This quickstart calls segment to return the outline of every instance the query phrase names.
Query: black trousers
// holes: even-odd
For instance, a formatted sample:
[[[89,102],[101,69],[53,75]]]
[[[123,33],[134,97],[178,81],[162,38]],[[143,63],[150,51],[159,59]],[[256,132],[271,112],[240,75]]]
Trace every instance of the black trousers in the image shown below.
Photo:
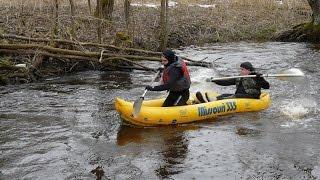
[[[169,94],[165,100],[162,106],[162,107],[179,106],[186,105],[186,103],[188,100],[190,95],[189,90],[190,89],[188,89],[183,91],[179,91],[173,92],[175,91],[170,91]]]

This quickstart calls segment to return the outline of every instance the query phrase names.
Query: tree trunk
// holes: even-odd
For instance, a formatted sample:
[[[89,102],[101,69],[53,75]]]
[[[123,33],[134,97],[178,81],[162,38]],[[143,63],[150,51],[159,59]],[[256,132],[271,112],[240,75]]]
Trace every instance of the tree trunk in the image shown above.
[[[102,17],[108,20],[112,20],[112,16],[114,5],[114,0],[101,0],[100,4],[101,2],[102,13]],[[98,5],[97,3],[96,12],[98,12]]]
[[[59,8],[59,4],[58,0],[55,0],[52,8],[53,15],[52,24],[53,24],[52,28],[51,39],[56,39],[58,35],[59,27],[59,14],[58,16],[59,10],[58,12]],[[52,44],[53,46],[53,43]]]
[[[71,19],[71,28],[70,33],[71,37],[70,39],[76,38],[75,25],[75,19],[74,21],[75,13],[75,8],[73,0],[69,0],[70,5]]]
[[[167,47],[168,37],[169,32],[168,31],[168,21],[169,15],[168,17],[169,7],[169,0],[166,0],[166,6],[165,21],[165,27],[166,25],[165,29],[166,31],[164,32],[166,32],[164,37],[165,39],[164,38],[164,43],[165,47]]]
[[[313,12],[312,15],[312,21],[313,25],[320,25],[320,0],[308,0],[308,2]]]
[[[320,0],[308,0],[308,2],[311,8],[312,12],[312,17],[311,22],[305,23],[300,24],[294,27],[290,30],[286,31],[276,35],[272,39],[280,41],[289,41],[308,42],[312,42],[319,43],[320,41]]]
[[[168,6],[168,1],[166,0],[161,0],[161,4],[160,19],[160,25],[161,29],[160,36],[160,50],[163,51],[166,49],[167,44],[166,40],[167,34],[167,13],[168,9],[167,4]]]
[[[88,0],[88,4],[89,14],[92,15],[91,1],[92,0]]]
[[[125,0],[124,3],[124,12],[125,16],[126,26],[127,31],[129,30],[130,16],[130,8],[131,0]]]
[[[54,3],[53,7],[52,8],[53,17],[53,21],[52,25],[53,23],[52,33],[53,37],[57,37],[58,36],[59,26],[59,4],[58,0],[55,0]]]
[[[101,5],[102,0],[97,0],[97,6],[96,10],[98,17],[98,28],[97,32],[98,36],[98,41],[101,45],[102,39],[102,19],[101,21],[102,17],[102,3]]]

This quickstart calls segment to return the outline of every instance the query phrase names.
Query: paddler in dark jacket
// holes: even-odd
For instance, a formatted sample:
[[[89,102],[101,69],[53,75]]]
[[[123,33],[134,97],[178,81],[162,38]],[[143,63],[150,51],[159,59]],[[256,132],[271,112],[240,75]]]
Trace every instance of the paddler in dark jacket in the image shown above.
[[[146,86],[146,89],[152,91],[169,91],[169,94],[165,100],[162,106],[164,107],[168,107],[176,105],[185,105],[189,98],[189,90],[191,82],[190,79],[189,72],[187,68],[186,64],[183,60],[176,56],[174,52],[173,51],[168,49],[162,53],[161,62],[164,66],[163,74],[162,75],[162,79],[163,83],[161,85],[155,86]]]
[[[219,80],[211,81],[219,85],[226,86],[232,85],[236,85],[236,90],[235,94],[223,94],[219,96],[217,96],[217,100],[233,98],[250,98],[259,99],[261,94],[261,88],[265,89],[269,89],[270,87],[269,83],[262,77],[260,76],[263,74],[257,73],[256,74],[255,69],[253,66],[250,62],[245,62],[240,65],[240,75],[244,76],[245,75],[256,75],[256,77],[237,78],[233,79]],[[204,98],[201,93],[197,92],[196,97],[197,95],[197,99],[201,102],[206,102]]]

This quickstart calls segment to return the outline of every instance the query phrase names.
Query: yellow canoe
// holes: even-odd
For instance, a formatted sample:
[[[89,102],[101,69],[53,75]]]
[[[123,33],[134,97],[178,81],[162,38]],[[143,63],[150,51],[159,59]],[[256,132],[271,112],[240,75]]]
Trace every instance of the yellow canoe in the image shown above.
[[[139,114],[135,119],[132,114],[133,110],[133,102],[129,102],[124,100],[120,98],[116,98],[115,103],[116,110],[119,112],[121,118],[126,122],[134,125],[141,126],[154,126],[175,124],[188,123],[196,121],[211,119],[220,116],[234,113],[258,111],[263,110],[269,107],[270,103],[270,96],[267,92],[263,92],[260,97],[260,99],[254,99],[242,98],[228,99],[216,101],[205,103],[196,104],[192,104],[194,101],[194,95],[191,96],[188,102],[189,105],[184,106],[164,107],[160,107],[163,103],[164,99],[157,99],[144,101]],[[210,97],[220,95],[215,93],[211,93]]]

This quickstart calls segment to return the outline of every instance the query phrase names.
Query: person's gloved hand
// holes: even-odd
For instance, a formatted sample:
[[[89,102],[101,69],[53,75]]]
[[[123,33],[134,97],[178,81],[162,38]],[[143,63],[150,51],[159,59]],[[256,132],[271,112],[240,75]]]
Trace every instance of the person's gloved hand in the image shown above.
[[[148,85],[144,88],[147,90],[152,91],[153,90],[153,86]]]
[[[157,68],[157,71],[163,72],[164,68],[165,67],[161,67]]]
[[[261,78],[263,74],[259,73],[256,73],[256,77],[259,78]]]
[[[212,78],[206,78],[206,82],[212,82]]]

